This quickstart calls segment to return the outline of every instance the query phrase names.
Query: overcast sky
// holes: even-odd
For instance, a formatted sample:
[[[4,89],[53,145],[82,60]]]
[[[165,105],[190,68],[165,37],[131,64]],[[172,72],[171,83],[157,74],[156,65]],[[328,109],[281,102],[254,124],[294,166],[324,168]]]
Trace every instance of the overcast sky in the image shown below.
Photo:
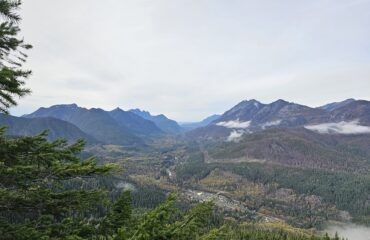
[[[27,65],[34,71],[27,84],[34,92],[20,101],[19,107],[11,109],[13,114],[18,115],[31,112],[42,106],[65,103],[75,103],[84,107],[98,107],[109,110],[118,106],[124,109],[141,108],[156,114],[163,113],[178,121],[188,121],[199,120],[213,113],[221,113],[244,99],[256,99],[266,103],[280,98],[312,106],[350,98],[370,99],[370,0],[224,0],[65,0],[61,1],[41,0],[25,0],[21,12],[23,17],[22,34],[26,41],[34,45],[34,49],[29,52],[30,57]]]

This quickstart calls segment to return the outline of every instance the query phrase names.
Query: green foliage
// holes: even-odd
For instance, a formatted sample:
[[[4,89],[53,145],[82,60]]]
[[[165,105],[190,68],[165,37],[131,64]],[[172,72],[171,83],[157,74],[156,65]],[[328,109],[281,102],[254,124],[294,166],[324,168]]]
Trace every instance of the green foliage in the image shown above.
[[[177,178],[179,184],[183,184],[185,182],[182,180],[187,179],[194,178],[195,180],[199,180],[205,177],[210,173],[211,169],[211,168],[207,166],[208,165],[204,163],[203,154],[198,150],[200,149],[194,149],[192,148],[187,151],[193,151],[189,154],[189,158],[186,164],[178,166],[176,170]]]
[[[136,191],[132,192],[133,202],[133,207],[138,208],[154,208],[165,201],[166,199],[166,192],[163,190],[155,186],[137,185],[136,186]]]
[[[0,138],[0,183],[0,232],[3,239],[89,239],[93,238],[138,239],[199,239],[205,235],[209,239],[215,239],[222,231],[216,230],[209,232],[208,221],[213,211],[213,203],[201,203],[184,214],[175,207],[176,198],[173,194],[160,206],[142,215],[133,217],[131,213],[131,194],[125,191],[109,209],[107,214],[103,218],[94,217],[95,207],[107,203],[106,195],[101,189],[77,188],[72,184],[75,180],[92,178],[110,173],[115,166],[111,164],[97,165],[94,158],[81,159],[79,156],[85,143],[80,140],[70,146],[64,139],[48,143],[46,133],[31,137],[25,137],[9,139],[4,136],[4,129],[1,129]]]
[[[299,168],[267,163],[205,163],[202,155],[199,149],[191,149],[190,158],[185,164],[180,165],[176,167],[177,182],[182,185],[191,184],[207,177],[209,173],[217,169],[234,173],[251,182],[269,186],[276,184],[278,188],[286,188],[294,190],[294,192],[307,196],[312,195],[320,196],[326,204],[334,204],[338,209],[347,211],[353,216],[355,221],[361,223],[366,224],[370,224],[370,209],[368,205],[368,194],[370,191],[370,176],[353,173],[333,171],[319,169]],[[331,213],[324,209],[316,211],[309,205],[302,208],[293,204],[287,209],[282,209],[286,214],[294,217],[287,222],[293,225],[306,228],[318,227],[328,218]],[[279,210],[279,203],[260,199],[254,199],[257,205],[256,208],[266,206],[275,210]],[[230,185],[227,187],[238,187]],[[240,199],[244,201],[249,199]]]
[[[270,228],[270,229],[263,227],[251,225],[245,226],[229,226],[228,233],[224,239],[227,240],[240,240],[244,239],[257,240],[332,240],[329,236],[320,237],[320,236],[309,235],[305,233],[289,231],[282,229],[278,229]]]
[[[221,240],[226,239],[227,235],[226,232],[226,228],[224,227],[220,227],[222,228],[215,228],[210,231],[206,234],[199,238],[201,240]]]
[[[370,213],[370,209],[367,205],[367,199],[370,188],[370,179],[368,176],[364,176],[345,173],[332,172],[321,170],[307,169],[291,168],[280,166],[269,166],[265,164],[228,164],[224,166],[217,165],[217,167],[222,167],[225,169],[230,170],[255,182],[269,183],[274,182],[278,183],[281,187],[294,189],[299,193],[312,194],[320,196],[326,201],[334,204],[340,209],[347,210],[355,215],[367,215]]]
[[[339,135],[335,136],[335,142],[331,135],[320,134],[304,129],[296,128],[298,129],[271,129],[251,134],[247,134],[238,142],[207,143],[207,149],[210,157],[214,159],[228,159],[230,162],[238,158],[268,160],[266,161],[297,167],[333,170],[345,172],[366,173],[369,171],[370,167],[368,160],[370,156],[369,147],[364,143],[369,142],[370,138],[366,135],[357,135],[351,136]]]
[[[20,20],[20,16],[14,11],[17,10],[18,10],[21,4],[21,1],[17,0],[18,1],[1,0],[0,3],[0,13],[2,16],[2,17],[7,19],[11,21],[18,21]]]
[[[128,227],[132,218],[131,213],[132,215],[132,200],[131,195],[129,191],[124,191],[121,195],[117,201],[116,201],[111,209],[110,213],[108,215],[107,219],[109,223],[109,228],[112,229],[120,229],[120,231],[122,231]],[[105,231],[108,229],[103,229],[101,230]],[[107,226],[104,227],[107,228]]]
[[[18,37],[18,34],[20,30],[18,26],[18,22],[20,18],[15,11],[19,8],[21,1],[0,0],[0,16],[7,21],[0,23],[0,112],[8,113],[8,108],[17,104],[14,98],[16,96],[21,97],[29,93],[29,89],[22,87],[25,84],[24,80],[31,74],[31,71],[25,70],[22,69],[22,65],[26,60],[27,56],[23,51],[31,48],[31,45],[25,44],[23,40]]]
[[[163,239],[199,239],[206,236],[210,237],[219,235],[219,231],[214,230],[210,232],[207,226],[208,220],[213,211],[213,203],[202,203],[197,205],[185,214],[175,207],[176,198],[174,194],[171,194],[165,202],[156,208],[141,216],[134,222],[138,223],[131,228],[133,229],[121,228],[118,235],[118,239],[142,240]],[[203,238],[206,239],[213,239],[211,238]]]
[[[106,194],[100,189],[68,189],[68,182],[78,178],[89,178],[110,173],[116,165],[108,164],[99,166],[93,157],[81,160],[79,156],[84,146],[84,141],[78,141],[74,144],[68,145],[65,139],[48,142],[46,133],[31,137],[25,137],[9,139],[4,136],[4,127],[0,131],[0,215],[3,224],[10,230],[8,239],[22,239],[23,231],[18,230],[31,228],[41,234],[51,235],[55,234],[60,235],[66,220],[75,222],[78,217],[82,217],[83,213],[94,208],[99,203],[107,202]],[[73,222],[72,226],[78,226]],[[49,226],[44,229],[45,225]]]
[[[339,219],[338,211],[336,209],[348,211],[354,217],[354,221],[364,224],[370,224],[368,200],[368,194],[370,190],[370,177],[366,175],[328,170],[292,167],[270,163],[224,162],[205,163],[204,158],[199,149],[192,148],[189,154],[189,160],[182,164],[177,166],[175,170],[176,174],[176,181],[183,186],[197,187],[197,183],[208,176],[215,170],[230,172],[253,184],[260,184],[270,191],[278,189],[290,189],[302,199],[291,202],[286,202],[282,203],[276,200],[271,200],[267,194],[263,194],[257,197],[248,195],[246,192],[244,196],[238,196],[240,201],[247,202],[250,209],[258,210],[262,208],[266,208],[270,209],[272,214],[277,214],[288,218],[286,222],[294,226],[304,228],[321,227],[323,223],[329,219]],[[321,197],[319,205],[305,204],[305,197],[310,197],[308,196],[313,195]],[[226,184],[222,190],[238,189],[241,183]]]

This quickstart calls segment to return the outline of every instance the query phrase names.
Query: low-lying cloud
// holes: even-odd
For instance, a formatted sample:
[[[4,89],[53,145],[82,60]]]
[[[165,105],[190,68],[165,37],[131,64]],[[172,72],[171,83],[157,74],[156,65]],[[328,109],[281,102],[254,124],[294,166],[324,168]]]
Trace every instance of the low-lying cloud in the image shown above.
[[[116,188],[121,189],[125,191],[135,191],[136,189],[136,188],[133,184],[126,182],[120,181],[122,182],[117,183],[115,186]]]
[[[230,120],[232,121],[228,121],[220,122],[216,123],[217,126],[220,126],[232,129],[245,129],[249,127],[251,122],[251,121],[240,122],[239,120]]]
[[[336,232],[342,238],[350,240],[369,240],[370,238],[370,228],[368,227],[352,224],[339,224],[337,225],[333,225],[328,227],[325,231],[329,233],[332,236],[334,236]]]
[[[227,141],[232,142],[232,141],[236,142],[239,141],[244,133],[244,131],[242,130],[235,130],[231,132],[227,139]]]
[[[359,121],[353,121],[349,122],[341,121],[343,122],[333,123],[326,123],[314,125],[311,125],[305,126],[305,128],[323,134],[359,134],[370,133],[370,128],[369,126],[365,126],[359,125]]]
[[[277,121],[272,121],[261,124],[262,129],[264,129],[268,127],[280,125],[281,124],[281,120],[275,120]]]

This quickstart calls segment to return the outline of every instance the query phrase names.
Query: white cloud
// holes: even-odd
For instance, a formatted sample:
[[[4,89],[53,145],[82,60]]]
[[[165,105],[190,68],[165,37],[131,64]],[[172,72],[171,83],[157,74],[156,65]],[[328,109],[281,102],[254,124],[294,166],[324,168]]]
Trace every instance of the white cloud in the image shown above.
[[[267,122],[260,125],[264,130],[266,127],[267,127],[280,125],[281,121],[282,120],[277,120],[275,121]]]
[[[117,188],[122,189],[126,191],[127,190],[131,191],[135,191],[136,189],[134,185],[133,184],[121,181],[122,182],[120,182],[115,185],[116,187]]]
[[[305,128],[323,134],[359,134],[370,133],[370,128],[369,126],[365,126],[359,125],[358,121],[353,121],[349,122],[341,121],[343,122],[333,123],[326,123],[314,125],[311,125],[305,126]]]
[[[239,131],[241,130],[237,131],[235,130],[231,132],[227,139],[227,141],[231,141],[229,142],[233,141],[236,142],[240,140],[240,139],[244,133],[244,131]]]
[[[231,120],[231,121],[224,122],[226,121],[216,123],[217,126],[220,126],[232,129],[244,129],[249,127],[251,122],[251,121],[240,122],[239,120]]]

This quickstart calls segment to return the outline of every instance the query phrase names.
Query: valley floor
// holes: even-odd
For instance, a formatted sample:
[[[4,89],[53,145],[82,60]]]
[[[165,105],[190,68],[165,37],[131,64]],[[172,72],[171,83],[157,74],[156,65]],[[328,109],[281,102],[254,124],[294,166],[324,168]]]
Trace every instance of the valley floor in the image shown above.
[[[184,203],[189,204],[197,202],[213,201],[222,215],[237,222],[253,222],[257,224],[267,224],[274,225],[311,232],[321,231],[329,221],[349,222],[354,221],[364,223],[369,223],[368,212],[362,207],[367,204],[368,196],[369,177],[363,176],[357,176],[347,173],[317,169],[309,169],[293,167],[270,163],[264,160],[242,158],[230,160],[226,159],[215,159],[208,154],[207,150],[195,143],[173,141],[166,141],[166,145],[156,144],[153,151],[129,151],[123,148],[115,147],[102,147],[87,150],[98,156],[101,161],[122,162],[124,169],[122,176],[122,181],[133,184],[120,186],[125,189],[129,187],[137,197],[137,207],[148,207],[151,198],[158,199],[158,204],[168,192],[177,192]],[[354,185],[358,188],[355,192]]]

